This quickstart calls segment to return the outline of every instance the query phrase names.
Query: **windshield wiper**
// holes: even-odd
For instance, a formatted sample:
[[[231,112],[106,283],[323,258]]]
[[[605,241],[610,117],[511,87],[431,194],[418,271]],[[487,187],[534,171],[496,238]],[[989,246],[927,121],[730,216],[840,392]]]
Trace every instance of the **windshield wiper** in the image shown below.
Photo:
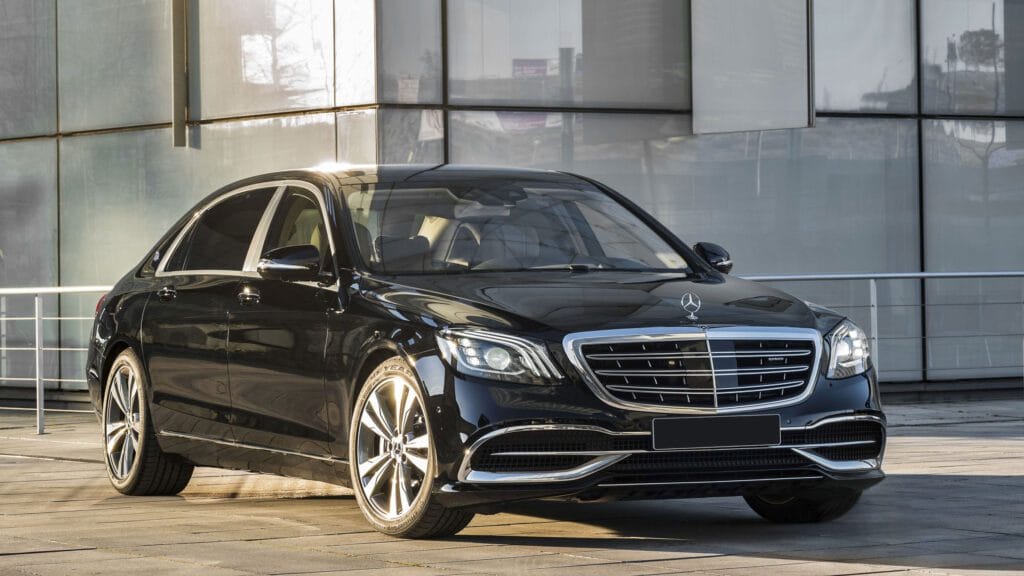
[[[526,268],[526,270],[567,270],[573,272],[588,272],[594,270],[599,270],[604,269],[600,266],[595,266],[587,264],[575,263],[569,263],[567,264],[557,264],[537,266]]]

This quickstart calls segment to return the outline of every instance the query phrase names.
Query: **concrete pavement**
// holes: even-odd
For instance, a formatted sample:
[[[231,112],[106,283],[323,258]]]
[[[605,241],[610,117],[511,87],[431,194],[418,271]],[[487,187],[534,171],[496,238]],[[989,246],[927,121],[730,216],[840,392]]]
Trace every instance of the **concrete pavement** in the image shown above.
[[[706,574],[1024,574],[1024,399],[1013,400],[889,406],[890,437],[885,466],[889,479],[867,493],[853,512],[832,524],[783,526],[763,522],[739,498],[599,504],[527,503],[498,515],[479,516],[460,535],[441,541],[407,541],[388,538],[367,528],[348,490],[324,484],[237,472],[201,468],[181,497],[135,498],[118,495],[108,484],[101,463],[98,425],[91,415],[50,414],[47,435],[35,436],[33,413],[0,410],[0,576],[115,573],[240,575],[245,574],[558,574],[615,575],[691,573]]]

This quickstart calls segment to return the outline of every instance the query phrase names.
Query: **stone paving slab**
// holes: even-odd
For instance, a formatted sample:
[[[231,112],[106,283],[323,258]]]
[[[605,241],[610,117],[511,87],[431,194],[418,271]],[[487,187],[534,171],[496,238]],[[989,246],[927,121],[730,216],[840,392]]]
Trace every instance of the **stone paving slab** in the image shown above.
[[[539,502],[518,504],[504,513],[478,517],[462,534],[440,541],[411,541],[389,538],[367,528],[348,490],[327,484],[202,467],[180,497],[131,498],[120,495],[109,486],[102,467],[98,423],[92,415],[49,414],[46,435],[35,436],[33,413],[0,409],[0,576],[137,573],[148,575],[354,574],[437,575],[474,574],[642,575],[651,574],[910,574],[921,575],[1024,574],[1024,399],[1011,400],[897,405],[888,407],[890,438],[885,467],[890,478],[864,495],[857,510],[829,524],[784,526],[763,522],[738,498],[594,504]]]

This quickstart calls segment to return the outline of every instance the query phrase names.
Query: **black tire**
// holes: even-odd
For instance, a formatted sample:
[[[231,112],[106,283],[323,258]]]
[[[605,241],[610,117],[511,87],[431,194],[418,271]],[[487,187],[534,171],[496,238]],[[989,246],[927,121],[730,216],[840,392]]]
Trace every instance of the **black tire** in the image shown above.
[[[360,456],[357,447],[361,415],[372,394],[387,382],[401,379],[410,384],[422,414],[425,405],[420,387],[414,374],[404,361],[396,357],[385,361],[372,372],[364,383],[354,404],[349,434],[350,473],[353,491],[360,509],[369,524],[379,532],[396,537],[412,539],[441,538],[455,534],[468,525],[475,514],[459,509],[446,508],[438,502],[433,491],[437,468],[433,437],[428,418],[423,417],[418,426],[425,427],[429,445],[426,470],[419,482],[419,491],[407,510],[396,518],[388,519],[377,511],[366,494],[359,473]]]
[[[851,490],[829,490],[803,494],[778,495],[774,494],[757,494],[743,496],[747,503],[757,514],[770,521],[778,523],[813,523],[834,520],[846,514],[856,505],[862,492]]]
[[[104,445],[104,463],[110,483],[121,493],[134,496],[173,495],[182,491],[190,481],[194,467],[177,456],[163,452],[159,445],[150,419],[146,393],[148,386],[141,363],[132,349],[126,349],[117,356],[108,372],[104,390],[101,418],[101,433]],[[131,435],[133,458],[125,473],[116,469],[120,461],[119,455],[126,450],[124,443],[129,440],[122,437],[121,452],[112,453],[108,445],[112,428],[107,423],[117,419],[114,409],[124,415],[111,394],[117,381],[126,374],[127,369],[134,376],[136,384],[134,399],[127,400],[132,417],[125,417],[125,435]]]

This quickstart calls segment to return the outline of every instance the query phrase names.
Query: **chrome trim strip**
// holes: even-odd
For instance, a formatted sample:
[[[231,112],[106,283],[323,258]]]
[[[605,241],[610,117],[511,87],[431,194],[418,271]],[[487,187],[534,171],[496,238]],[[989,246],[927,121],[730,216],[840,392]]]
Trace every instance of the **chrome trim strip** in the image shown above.
[[[683,448],[659,450],[619,450],[597,451],[529,451],[497,452],[490,454],[494,456],[598,456],[627,454],[625,455],[655,453],[686,452],[721,451],[754,450],[765,449],[815,449],[875,444],[871,439],[862,441],[851,441],[832,443],[813,443],[807,444],[746,446],[703,448]]]
[[[876,458],[852,461],[839,461],[827,459],[810,451],[794,447],[793,451],[820,466],[834,472],[850,472],[872,470],[880,467],[880,459]]]
[[[606,404],[623,409],[666,414],[733,413],[768,409],[796,404],[805,400],[814,392],[819,374],[819,368],[824,347],[822,335],[816,329],[783,327],[683,327],[640,328],[571,333],[563,338],[563,348],[569,360],[578,371],[592,392]],[[583,359],[581,347],[590,344],[636,342],[650,342],[670,340],[757,340],[770,339],[811,341],[816,348],[806,389],[794,397],[780,400],[718,407],[718,394],[713,395],[715,407],[675,406],[634,402],[619,399],[608,391]],[[711,374],[714,390],[718,388],[713,369]]]
[[[758,386],[751,386],[728,388],[722,388],[716,391],[708,389],[668,387],[663,388],[622,385],[607,385],[607,389],[615,391],[663,394],[692,394],[696,395],[719,394],[737,394],[770,391],[790,388],[803,385],[804,381],[788,381],[780,383]]]
[[[622,487],[663,486],[678,485],[691,485],[724,484],[775,481],[819,480],[823,478],[821,475],[809,475],[805,476],[800,476],[769,478],[761,478],[718,480],[686,481],[650,482],[620,483],[606,483],[597,485],[599,488]]]
[[[243,264],[243,271],[250,272],[257,272],[256,267],[262,251],[262,245],[265,244],[265,239],[284,194],[285,187],[282,183],[276,190],[265,210],[255,230]]]
[[[584,477],[627,457],[629,455],[609,455],[612,459],[607,460],[602,459],[599,466],[590,468],[596,461],[592,461],[568,471],[560,471],[497,473],[474,471],[471,467],[472,457],[481,446],[499,436],[515,432],[548,431],[585,431],[602,433],[608,435],[623,436],[636,435],[649,436],[650,432],[615,432],[596,426],[582,425],[535,424],[506,427],[486,433],[478,439],[466,450],[458,474],[458,479],[463,482],[476,483],[519,483],[571,481]],[[551,477],[560,472],[569,473],[553,478]],[[537,477],[544,476],[543,480]]]
[[[348,461],[343,459],[327,456],[322,456],[281,449],[271,448],[253,445],[236,441],[191,434],[169,431],[160,431],[158,434],[165,437],[170,437],[211,443],[236,448],[240,448],[261,451],[290,456],[296,456],[321,461],[344,464],[349,465]]]
[[[735,352],[710,352],[706,353],[692,352],[662,353],[646,353],[624,354],[604,353],[586,354],[585,357],[589,359],[606,360],[664,359],[705,358],[710,357],[717,358],[738,358],[764,356],[795,357],[806,356],[810,354],[809,350],[782,350],[739,351]]]
[[[595,370],[594,374],[613,376],[703,376],[721,375],[728,376],[746,374],[760,374],[797,373],[807,371],[810,366],[804,365],[781,366],[711,370]]]
[[[873,421],[880,424],[883,430],[883,440],[886,429],[886,423],[884,419],[873,414],[845,414],[825,417],[815,423],[803,426],[789,427],[782,427],[781,431],[797,431],[813,429],[824,425],[838,422],[853,421]]]

